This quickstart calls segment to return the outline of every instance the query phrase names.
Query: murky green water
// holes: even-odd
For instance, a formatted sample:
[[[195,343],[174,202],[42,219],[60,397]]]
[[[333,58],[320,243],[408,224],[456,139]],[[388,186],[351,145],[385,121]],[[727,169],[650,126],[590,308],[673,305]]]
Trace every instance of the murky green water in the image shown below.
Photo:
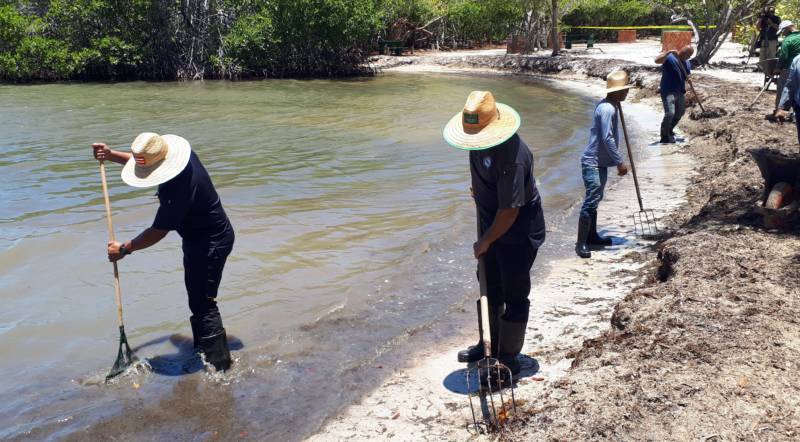
[[[360,368],[392,351],[399,336],[437,322],[472,292],[471,240],[474,233],[466,153],[447,147],[441,137],[442,125],[461,108],[469,90],[488,89],[523,115],[522,135],[535,153],[537,174],[549,221],[553,224],[582,193],[577,160],[588,133],[590,100],[517,78],[395,74],[360,80],[166,83],[151,84],[0,86],[0,303],[0,437],[109,437],[117,435],[144,438],[210,434],[228,438],[246,430],[250,436],[296,439],[316,428],[325,417],[366,388]],[[210,172],[238,235],[220,290],[220,307],[229,333],[239,339],[236,368],[220,381],[197,372],[187,361],[190,351],[180,335],[189,335],[179,240],[174,232],[154,248],[136,253],[120,263],[128,339],[141,357],[150,358],[157,373],[113,385],[95,385],[115,358],[117,336],[111,267],[105,259],[106,231],[97,163],[91,159],[90,143],[101,140],[121,150],[142,130],[186,136]],[[153,190],[131,189],[120,182],[118,166],[110,165],[110,190],[118,239],[129,239],[150,223],[158,205]],[[127,424],[113,416],[134,415]]]

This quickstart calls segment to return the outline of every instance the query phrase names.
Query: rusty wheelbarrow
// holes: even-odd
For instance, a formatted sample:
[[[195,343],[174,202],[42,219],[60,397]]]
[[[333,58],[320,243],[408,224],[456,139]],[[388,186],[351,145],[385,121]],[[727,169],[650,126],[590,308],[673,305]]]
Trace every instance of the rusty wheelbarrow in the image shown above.
[[[764,227],[771,228],[787,229],[800,224],[800,182],[800,155],[788,155],[772,149],[761,148],[747,150],[755,161],[764,179],[764,190],[761,197],[755,207],[755,211],[764,217]]]

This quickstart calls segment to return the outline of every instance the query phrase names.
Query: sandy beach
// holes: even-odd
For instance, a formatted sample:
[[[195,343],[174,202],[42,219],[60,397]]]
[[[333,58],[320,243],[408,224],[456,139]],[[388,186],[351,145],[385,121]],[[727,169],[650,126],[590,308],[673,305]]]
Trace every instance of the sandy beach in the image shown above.
[[[797,372],[800,338],[796,251],[800,243],[796,235],[766,231],[751,211],[764,183],[745,148],[763,145],[796,153],[793,126],[771,126],[762,116],[770,110],[774,94],[765,94],[751,112],[741,110],[756,94],[763,76],[716,66],[693,75],[706,106],[729,109],[721,119],[693,120],[687,115],[679,126],[686,141],[674,146],[653,145],[661,118],[661,104],[657,94],[659,71],[651,60],[659,50],[657,42],[648,41],[630,45],[600,45],[600,50],[575,50],[553,60],[543,56],[506,56],[499,50],[420,55],[377,60],[376,64],[394,71],[432,72],[467,71],[543,76],[600,98],[601,78],[614,67],[627,68],[641,89],[632,94],[625,108],[628,124],[634,126],[636,157],[645,206],[656,211],[663,234],[659,241],[645,241],[635,237],[629,215],[638,209],[631,178],[615,181],[601,205],[599,225],[616,238],[614,248],[593,253],[591,261],[571,257],[534,266],[548,265],[547,276],[532,283],[532,311],[523,352],[527,356],[516,392],[521,407],[516,421],[500,435],[475,435],[466,429],[471,421],[467,397],[459,383],[465,367],[455,361],[455,351],[475,341],[476,329],[467,323],[462,332],[412,356],[415,363],[391,373],[381,385],[326,424],[312,440],[474,440],[504,438],[511,440],[589,439],[724,440],[743,438],[789,440],[798,435],[799,384],[787,374]],[[714,61],[730,66],[744,61],[739,45],[727,44]],[[728,275],[737,264],[749,270],[732,282]],[[761,310],[779,298],[781,307]],[[771,267],[766,273],[754,270],[760,265]]]

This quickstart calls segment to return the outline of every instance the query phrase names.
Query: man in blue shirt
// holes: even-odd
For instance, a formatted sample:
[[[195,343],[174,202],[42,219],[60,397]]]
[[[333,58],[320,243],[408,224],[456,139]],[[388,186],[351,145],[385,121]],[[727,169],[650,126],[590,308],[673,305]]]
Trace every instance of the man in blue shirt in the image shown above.
[[[581,159],[583,180],[586,190],[585,199],[580,212],[578,235],[575,249],[578,256],[582,258],[591,258],[591,253],[588,245],[608,246],[612,244],[611,238],[599,236],[597,232],[597,209],[602,198],[607,179],[607,168],[615,165],[620,176],[626,175],[628,170],[620,153],[619,148],[618,111],[619,103],[625,100],[629,89],[627,72],[621,71],[615,71],[608,75],[607,82],[606,97],[595,108],[589,142],[585,149]]]
[[[798,143],[800,143],[800,55],[798,55],[792,61],[788,76],[780,97],[779,105],[775,112],[775,116],[780,123],[788,119],[788,111],[791,107],[794,111],[796,124],[798,135]]]
[[[691,46],[685,46],[680,51],[672,50],[662,53],[654,61],[662,66],[662,75],[660,85],[660,91],[665,113],[661,126],[660,137],[660,143],[665,144],[675,143],[674,129],[686,111],[685,98],[685,84],[691,71],[691,65],[689,60],[695,51]]]

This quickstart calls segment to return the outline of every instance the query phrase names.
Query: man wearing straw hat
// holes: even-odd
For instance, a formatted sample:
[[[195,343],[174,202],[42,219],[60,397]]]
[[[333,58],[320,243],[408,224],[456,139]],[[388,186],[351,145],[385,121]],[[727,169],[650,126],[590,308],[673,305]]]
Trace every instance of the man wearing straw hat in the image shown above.
[[[230,352],[216,299],[223,269],[234,242],[234,231],[208,173],[186,139],[175,135],[160,135],[153,133],[141,133],[131,145],[132,154],[112,150],[102,143],[93,144],[94,156],[98,161],[110,160],[123,165],[122,178],[127,185],[140,188],[158,186],[159,207],[152,225],[132,240],[122,243],[108,242],[108,256],[110,261],[117,261],[134,252],[155,245],[170,231],[175,229],[182,238],[184,278],[192,314],[190,320],[195,348],[204,355],[206,361],[220,371],[228,369],[231,364]]]
[[[616,167],[620,176],[627,174],[628,170],[619,149],[619,127],[618,106],[627,96],[629,88],[627,72],[614,70],[607,78],[606,97],[598,103],[594,111],[588,144],[585,148],[581,159],[582,175],[586,191],[584,201],[580,212],[578,234],[575,250],[579,258],[591,258],[590,245],[609,246],[613,243],[610,238],[600,236],[597,232],[597,209],[603,196],[608,174],[607,167]]]
[[[523,347],[530,307],[529,296],[531,287],[530,272],[538,251],[545,238],[545,228],[541,201],[533,174],[533,157],[528,147],[517,133],[521,120],[517,112],[508,105],[496,103],[492,93],[485,91],[474,91],[469,96],[463,109],[450,120],[443,130],[444,139],[451,146],[469,151],[469,159],[473,197],[477,206],[481,237],[473,244],[474,258],[484,257],[489,308],[489,320],[493,354],[516,375],[521,368],[517,358]],[[458,353],[459,362],[475,362],[484,357],[483,346],[480,342]],[[478,311],[480,323],[480,305]]]

